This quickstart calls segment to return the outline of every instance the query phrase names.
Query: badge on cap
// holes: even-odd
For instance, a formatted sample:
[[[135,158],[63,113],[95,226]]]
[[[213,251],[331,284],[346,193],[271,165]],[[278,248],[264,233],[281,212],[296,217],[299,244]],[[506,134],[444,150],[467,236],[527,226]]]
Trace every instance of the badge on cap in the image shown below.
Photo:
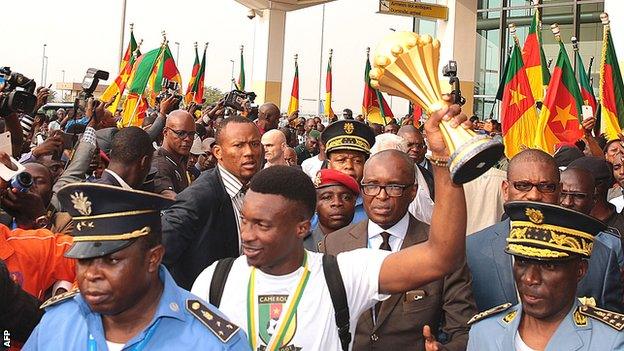
[[[85,216],[87,216],[91,215],[92,210],[91,209],[91,203],[88,199],[84,194],[83,192],[75,192],[74,194],[70,195],[70,197],[75,209],[81,214]]]
[[[354,127],[353,123],[345,123],[344,126],[344,130],[346,134],[352,134],[354,131]]]
[[[322,183],[322,172],[318,171],[313,182],[315,186],[315,188],[319,187]]]
[[[527,208],[525,212],[525,213],[531,222],[535,224],[542,224],[544,220],[544,216],[542,212],[538,210],[531,208]]]

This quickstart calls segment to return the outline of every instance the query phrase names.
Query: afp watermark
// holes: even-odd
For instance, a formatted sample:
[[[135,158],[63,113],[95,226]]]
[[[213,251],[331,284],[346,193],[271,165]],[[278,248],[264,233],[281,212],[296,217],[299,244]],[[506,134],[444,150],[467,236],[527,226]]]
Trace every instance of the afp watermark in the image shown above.
[[[6,350],[10,348],[11,347],[11,343],[10,332],[7,330],[3,330],[2,333],[2,343],[0,347],[0,350]]]

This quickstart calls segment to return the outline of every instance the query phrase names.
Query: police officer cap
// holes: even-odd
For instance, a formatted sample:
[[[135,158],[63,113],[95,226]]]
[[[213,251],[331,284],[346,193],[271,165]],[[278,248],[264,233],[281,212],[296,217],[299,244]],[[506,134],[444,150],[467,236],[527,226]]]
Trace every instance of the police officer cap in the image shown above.
[[[531,259],[552,261],[565,260],[575,257],[590,258],[595,235],[607,228],[606,224],[590,216],[570,209],[555,205],[528,201],[516,201],[505,204],[505,210],[511,221],[511,227],[505,251],[510,254]]]
[[[58,193],[58,197],[63,209],[71,215],[75,226],[72,231],[73,243],[69,250],[65,253],[65,257],[80,259],[95,258],[113,253],[129,246],[138,238],[148,235],[152,232],[161,230],[161,210],[168,208],[174,201],[156,194],[106,185],[90,183],[75,183],[64,186]]]
[[[354,120],[341,120],[331,124],[325,128],[321,138],[325,145],[325,150],[326,154],[339,150],[350,150],[363,152],[367,155],[370,155],[370,150],[375,141],[375,136],[373,130],[365,124]]]

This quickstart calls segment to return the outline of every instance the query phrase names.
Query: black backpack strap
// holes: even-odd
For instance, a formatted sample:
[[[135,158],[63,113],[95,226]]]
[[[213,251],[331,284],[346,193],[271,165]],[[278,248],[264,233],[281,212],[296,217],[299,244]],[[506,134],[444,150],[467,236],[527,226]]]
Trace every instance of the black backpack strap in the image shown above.
[[[232,256],[218,261],[214,271],[210,285],[209,294],[209,303],[218,308],[219,307],[226,281],[232,266],[235,260]]]
[[[348,303],[344,284],[337,261],[336,256],[325,254],[322,259],[324,276],[330,293],[330,295],[335,312],[335,319],[342,348],[343,351],[348,351],[352,337],[350,333],[350,319]]]

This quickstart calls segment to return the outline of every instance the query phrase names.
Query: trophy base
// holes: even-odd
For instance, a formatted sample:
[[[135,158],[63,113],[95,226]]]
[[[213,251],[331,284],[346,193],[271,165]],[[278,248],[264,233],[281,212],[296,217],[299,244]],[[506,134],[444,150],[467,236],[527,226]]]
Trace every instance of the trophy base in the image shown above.
[[[504,147],[503,143],[492,138],[486,135],[476,135],[461,146],[450,156],[449,167],[452,181],[456,184],[464,184],[479,177],[493,166],[502,158],[504,151]]]

